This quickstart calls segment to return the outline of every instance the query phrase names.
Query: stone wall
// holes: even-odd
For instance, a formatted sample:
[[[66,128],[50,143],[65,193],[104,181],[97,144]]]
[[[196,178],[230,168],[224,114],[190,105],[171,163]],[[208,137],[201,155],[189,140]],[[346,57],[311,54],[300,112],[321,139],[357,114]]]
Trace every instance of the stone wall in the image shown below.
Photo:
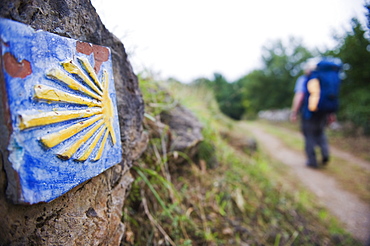
[[[86,0],[1,0],[0,5],[0,16],[29,25],[35,29],[40,29],[63,36],[91,43],[111,47],[115,84],[123,153],[123,161],[96,177],[76,187],[62,196],[48,203],[32,205],[15,205],[6,199],[5,192],[7,180],[3,165],[5,153],[0,153],[0,245],[119,245],[124,232],[124,226],[121,221],[122,209],[125,197],[133,179],[128,171],[134,161],[146,147],[146,135],[142,133],[142,124],[144,107],[136,76],[133,72],[123,45],[118,39],[105,28],[90,1]]]
[[[272,121],[276,121],[280,122],[289,121],[290,113],[290,109],[282,109],[278,110],[272,110],[260,111],[258,114],[258,118],[267,120]]]

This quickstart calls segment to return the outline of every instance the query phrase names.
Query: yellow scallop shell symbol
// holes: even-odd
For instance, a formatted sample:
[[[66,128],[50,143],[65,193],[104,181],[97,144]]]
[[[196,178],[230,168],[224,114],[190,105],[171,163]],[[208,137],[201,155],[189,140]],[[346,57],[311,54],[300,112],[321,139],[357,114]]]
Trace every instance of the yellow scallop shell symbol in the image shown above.
[[[99,81],[97,75],[87,59],[78,57],[77,58],[81,66],[72,61],[65,62],[61,63],[63,69],[57,68],[51,70],[47,73],[47,77],[59,81],[74,91],[82,92],[84,96],[77,95],[48,86],[39,84],[34,87],[35,92],[34,96],[36,99],[43,100],[54,103],[66,103],[82,105],[88,107],[86,109],[70,110],[59,110],[28,115],[24,114],[20,115],[20,120],[19,129],[24,130],[29,128],[42,126],[76,119],[82,119],[76,123],[56,132],[43,136],[40,140],[46,148],[52,148],[75,135],[88,128],[80,137],[72,141],[67,145],[56,155],[62,159],[69,159],[81,148],[83,149],[82,154],[75,158],[77,161],[86,161],[92,154],[94,149],[98,148],[92,160],[95,161],[100,159],[103,153],[108,136],[110,135],[113,145],[117,142],[113,126],[114,111],[112,100],[109,95],[109,84],[108,73],[104,69],[101,81]],[[76,76],[85,83],[81,83],[71,75]]]

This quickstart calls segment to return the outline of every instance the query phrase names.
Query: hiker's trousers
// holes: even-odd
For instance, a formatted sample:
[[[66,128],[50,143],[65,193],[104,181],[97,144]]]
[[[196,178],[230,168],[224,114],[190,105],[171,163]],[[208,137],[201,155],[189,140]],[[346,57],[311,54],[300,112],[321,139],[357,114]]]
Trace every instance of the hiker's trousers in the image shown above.
[[[315,149],[316,145],[320,148],[321,154],[322,159],[329,159],[329,149],[326,135],[325,134],[325,129],[327,122],[327,116],[329,115],[322,113],[324,114],[314,114],[308,119],[302,119],[302,123],[301,127],[305,140],[305,150],[307,158],[307,165],[314,166],[318,166]]]

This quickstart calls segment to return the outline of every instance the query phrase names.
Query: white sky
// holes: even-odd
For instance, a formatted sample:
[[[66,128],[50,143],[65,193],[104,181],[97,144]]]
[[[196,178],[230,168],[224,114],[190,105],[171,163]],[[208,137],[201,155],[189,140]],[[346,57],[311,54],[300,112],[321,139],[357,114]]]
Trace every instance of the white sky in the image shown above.
[[[213,78],[213,73],[217,72],[222,74],[231,82],[236,80],[245,75],[252,70],[260,67],[261,48],[269,42],[279,39],[285,40],[290,36],[302,39],[305,46],[309,48],[332,48],[335,43],[332,38],[334,33],[341,33],[349,29],[350,19],[356,16],[362,23],[366,23],[364,4],[365,0],[234,0],[188,0],[184,1],[174,0],[92,0],[93,4],[107,28],[123,41],[130,60],[136,74],[147,69],[164,78],[173,77],[185,83],[200,77]]]

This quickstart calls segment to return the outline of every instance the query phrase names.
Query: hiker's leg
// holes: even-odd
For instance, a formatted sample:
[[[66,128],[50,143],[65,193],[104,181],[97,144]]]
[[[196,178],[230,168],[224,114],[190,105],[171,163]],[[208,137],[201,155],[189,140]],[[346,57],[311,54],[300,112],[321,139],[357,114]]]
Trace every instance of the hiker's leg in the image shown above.
[[[326,163],[329,159],[329,148],[327,138],[325,133],[325,129],[327,122],[327,117],[328,116],[324,115],[319,119],[319,131],[318,140],[318,144],[320,148],[322,156],[323,164],[327,164]]]
[[[326,135],[324,134],[323,133],[322,139],[322,143],[320,147],[321,148],[322,160],[322,164],[325,165],[329,162],[330,156],[329,148]]]
[[[329,152],[327,138],[325,134],[326,120],[326,114],[318,114],[320,113],[313,115],[312,119],[313,133],[315,144],[320,148],[322,159],[322,163],[325,164],[328,162],[329,158]]]
[[[309,166],[313,166],[316,167],[317,165],[317,163],[315,151],[315,145],[316,141],[314,133],[314,125],[312,120],[311,119],[309,120],[302,120],[302,131],[304,135],[305,141],[305,150],[307,158],[307,163],[305,163]]]

